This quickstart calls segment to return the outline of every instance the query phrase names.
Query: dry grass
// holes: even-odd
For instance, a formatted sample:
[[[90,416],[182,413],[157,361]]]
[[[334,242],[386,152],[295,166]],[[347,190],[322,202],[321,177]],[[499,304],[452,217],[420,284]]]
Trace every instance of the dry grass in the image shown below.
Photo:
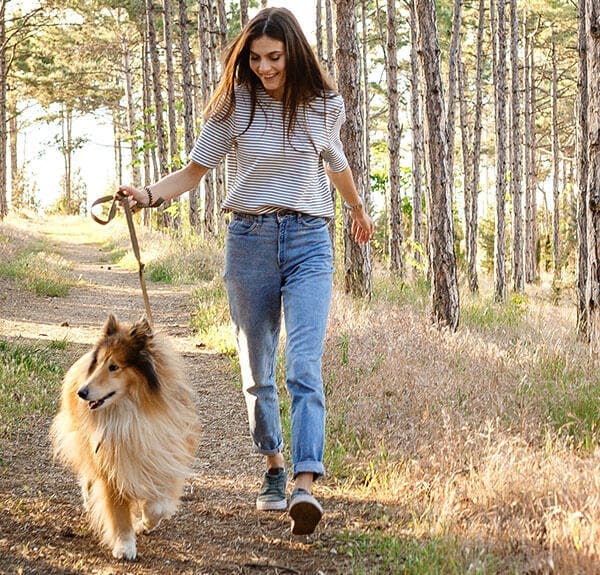
[[[598,378],[584,346],[575,336],[574,306],[568,301],[555,306],[547,302],[547,290],[538,289],[532,300],[523,299],[484,312],[485,299],[472,300],[463,294],[463,307],[481,306],[455,335],[429,327],[426,311],[407,296],[395,303],[380,299],[369,306],[359,306],[338,293],[335,297],[324,368],[328,383],[330,423],[344,421],[329,438],[345,453],[340,490],[358,497],[368,497],[397,510],[383,530],[400,538],[448,537],[464,546],[491,553],[501,561],[493,572],[568,573],[596,573],[600,556],[600,487],[597,425],[599,421]],[[471,560],[463,566],[477,569]]]

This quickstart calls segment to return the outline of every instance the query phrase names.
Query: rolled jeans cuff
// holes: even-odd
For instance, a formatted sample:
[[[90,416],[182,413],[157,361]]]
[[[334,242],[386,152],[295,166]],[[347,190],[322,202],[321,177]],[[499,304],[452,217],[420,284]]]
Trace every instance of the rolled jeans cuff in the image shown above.
[[[282,452],[283,448],[283,442],[281,442],[276,448],[272,449],[265,449],[255,444],[254,445],[254,452],[260,454],[260,455],[271,456],[277,455],[278,453]]]
[[[325,477],[326,472],[324,466],[322,462],[314,461],[302,461],[304,462],[295,463],[293,466],[293,477],[295,478],[298,474],[303,473],[313,473],[315,479],[321,477]]]

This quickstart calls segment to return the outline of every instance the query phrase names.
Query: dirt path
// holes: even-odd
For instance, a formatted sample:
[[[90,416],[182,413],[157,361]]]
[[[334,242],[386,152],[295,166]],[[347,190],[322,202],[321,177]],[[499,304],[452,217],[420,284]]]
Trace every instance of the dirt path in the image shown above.
[[[194,477],[189,483],[178,514],[155,533],[138,538],[139,559],[134,563],[118,562],[90,534],[81,508],[78,488],[72,476],[52,461],[47,433],[50,418],[23,431],[0,446],[5,464],[0,467],[0,573],[85,574],[114,575],[118,574],[323,573],[348,573],[352,570],[335,550],[335,532],[348,523],[348,502],[337,501],[325,483],[318,489],[328,512],[317,534],[305,538],[291,537],[286,514],[259,514],[252,508],[263,463],[250,451],[244,403],[228,358],[197,349],[189,325],[191,287],[171,287],[148,282],[155,324],[170,335],[185,359],[188,372],[199,397],[199,409],[204,431]],[[65,339],[70,342],[69,351],[75,358],[96,339],[109,311],[125,321],[137,319],[144,310],[136,274],[110,265],[97,244],[87,243],[78,231],[46,223],[31,229],[74,265],[74,271],[84,282],[64,298],[38,297],[22,290],[9,280],[0,280],[0,337],[21,337],[32,341]]]

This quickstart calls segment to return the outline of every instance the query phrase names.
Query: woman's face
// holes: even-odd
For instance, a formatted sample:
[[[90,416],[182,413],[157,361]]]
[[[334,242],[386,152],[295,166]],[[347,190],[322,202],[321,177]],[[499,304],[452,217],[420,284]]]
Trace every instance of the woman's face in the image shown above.
[[[286,65],[285,46],[283,42],[274,39],[268,36],[264,35],[257,38],[250,43],[250,60],[249,64],[251,69],[261,81],[266,91],[274,98],[282,101],[285,87],[286,69]]]

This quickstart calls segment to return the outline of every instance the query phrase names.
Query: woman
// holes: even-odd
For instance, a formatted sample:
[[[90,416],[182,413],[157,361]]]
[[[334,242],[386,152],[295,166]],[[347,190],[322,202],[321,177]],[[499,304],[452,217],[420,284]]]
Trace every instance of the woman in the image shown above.
[[[312,494],[313,481],[324,474],[325,403],[321,373],[321,359],[331,296],[333,263],[327,220],[335,214],[326,173],[351,211],[353,236],[359,244],[369,241],[374,227],[356,190],[338,134],[345,118],[343,101],[324,75],[294,15],[285,8],[267,8],[256,14],[231,45],[225,58],[223,77],[206,110],[207,120],[186,167],[141,190],[125,186],[120,188],[141,206],[154,206],[196,187],[204,174],[228,155],[228,191],[222,208],[233,213],[227,235],[224,279],[226,284],[232,321],[235,329],[251,435],[257,452],[266,456],[266,471],[256,504],[258,510],[283,510],[287,508],[286,489],[287,481],[275,373],[276,357],[282,313],[286,321],[286,384],[291,396],[291,453],[295,486],[289,506],[293,534],[312,534],[324,511]]]

